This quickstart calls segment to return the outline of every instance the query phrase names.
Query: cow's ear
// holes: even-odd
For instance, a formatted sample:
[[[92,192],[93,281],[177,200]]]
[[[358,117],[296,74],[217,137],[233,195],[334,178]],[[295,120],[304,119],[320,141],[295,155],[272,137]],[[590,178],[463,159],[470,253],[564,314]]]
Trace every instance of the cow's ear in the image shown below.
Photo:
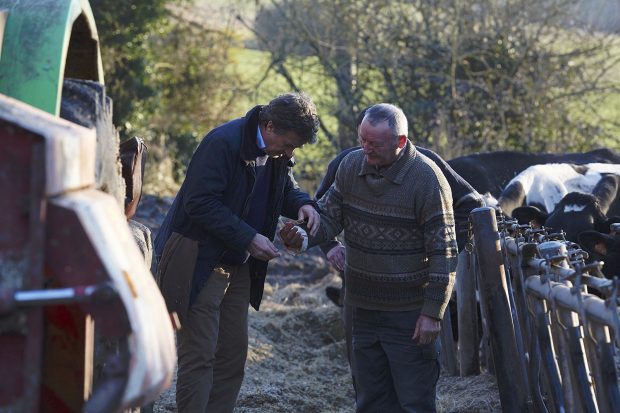
[[[518,207],[513,210],[512,215],[513,218],[517,219],[519,224],[524,225],[530,223],[533,227],[538,228],[542,227],[545,223],[548,216],[548,214],[542,211],[538,208],[533,206],[521,206],[523,207]]]
[[[597,231],[588,230],[582,232],[578,235],[579,243],[586,251],[597,253],[601,255],[606,255],[609,247],[613,241],[612,237],[606,234],[603,234]]]

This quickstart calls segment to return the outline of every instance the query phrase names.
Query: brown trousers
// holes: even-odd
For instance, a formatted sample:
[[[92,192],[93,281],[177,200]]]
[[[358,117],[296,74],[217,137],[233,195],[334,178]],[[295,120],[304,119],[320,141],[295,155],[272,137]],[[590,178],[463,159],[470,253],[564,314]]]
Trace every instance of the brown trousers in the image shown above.
[[[177,408],[179,413],[232,413],[243,379],[248,346],[248,310],[250,294],[250,281],[248,264],[237,266],[225,266],[216,268],[211,274],[187,314],[185,322],[177,335],[178,363],[178,371],[176,392]]]
[[[198,253],[198,242],[177,233],[173,231],[166,243],[157,267],[157,282],[164,298],[169,312],[176,312],[183,325],[187,313],[194,269]]]

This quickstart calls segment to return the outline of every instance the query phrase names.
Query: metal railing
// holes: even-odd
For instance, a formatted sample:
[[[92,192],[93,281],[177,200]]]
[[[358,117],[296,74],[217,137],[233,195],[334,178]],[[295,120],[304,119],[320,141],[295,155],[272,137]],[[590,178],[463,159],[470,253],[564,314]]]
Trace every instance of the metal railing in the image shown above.
[[[616,344],[620,344],[619,281],[605,279],[601,272],[602,262],[587,262],[588,254],[575,243],[565,240],[563,233],[550,233],[545,229],[537,229],[500,216],[499,221],[493,208],[478,208],[470,214],[474,244],[469,257],[459,262],[456,293],[459,307],[458,317],[459,330],[458,349],[460,373],[464,375],[477,374],[481,362],[496,376],[503,411],[513,412],[615,412],[620,404],[620,396],[615,360]],[[478,354],[481,342],[477,327],[476,288],[483,327],[482,346],[491,357],[479,361]]]

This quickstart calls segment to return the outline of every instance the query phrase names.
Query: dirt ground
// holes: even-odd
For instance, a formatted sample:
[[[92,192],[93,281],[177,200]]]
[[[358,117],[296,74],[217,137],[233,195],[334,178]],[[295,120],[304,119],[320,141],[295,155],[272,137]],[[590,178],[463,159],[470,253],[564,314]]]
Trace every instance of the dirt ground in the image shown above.
[[[266,296],[260,311],[250,310],[250,344],[245,378],[235,411],[239,413],[315,412],[336,413],[355,412],[354,395],[345,351],[344,336],[340,319],[340,310],[325,297],[324,288],[329,285],[339,285],[339,280],[335,273],[329,273],[317,282],[308,285],[293,283],[285,286],[269,284],[266,288]],[[485,375],[463,378],[442,376],[439,381],[437,406],[440,412],[487,412],[500,411],[498,390],[491,376]],[[155,412],[175,412],[174,384],[155,405]]]
[[[342,413],[355,411],[354,395],[345,350],[344,334],[340,318],[340,309],[331,303],[325,295],[325,288],[330,285],[340,286],[338,275],[323,258],[319,250],[314,249],[309,252],[297,257],[286,254],[271,263],[263,302],[259,312],[250,309],[249,326],[249,348],[245,379],[237,402],[236,413],[278,413],[283,412]],[[486,374],[464,378],[441,375],[439,382],[437,406],[439,412],[492,412],[501,411],[498,390],[492,376]],[[148,198],[141,203],[139,220],[156,232],[162,219],[161,212],[166,210],[171,200],[156,200]],[[176,412],[174,382],[172,387],[161,395],[155,406],[154,412]]]

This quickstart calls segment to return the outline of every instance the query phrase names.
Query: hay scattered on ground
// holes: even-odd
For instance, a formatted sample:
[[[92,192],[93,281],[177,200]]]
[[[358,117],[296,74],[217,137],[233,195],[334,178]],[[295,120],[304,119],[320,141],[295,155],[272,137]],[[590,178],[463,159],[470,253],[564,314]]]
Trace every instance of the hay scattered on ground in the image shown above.
[[[439,381],[437,394],[438,396],[437,405],[438,411],[445,412],[501,412],[501,408],[498,389],[494,377],[488,374],[482,374],[482,375],[466,377],[458,377],[442,376]]]

